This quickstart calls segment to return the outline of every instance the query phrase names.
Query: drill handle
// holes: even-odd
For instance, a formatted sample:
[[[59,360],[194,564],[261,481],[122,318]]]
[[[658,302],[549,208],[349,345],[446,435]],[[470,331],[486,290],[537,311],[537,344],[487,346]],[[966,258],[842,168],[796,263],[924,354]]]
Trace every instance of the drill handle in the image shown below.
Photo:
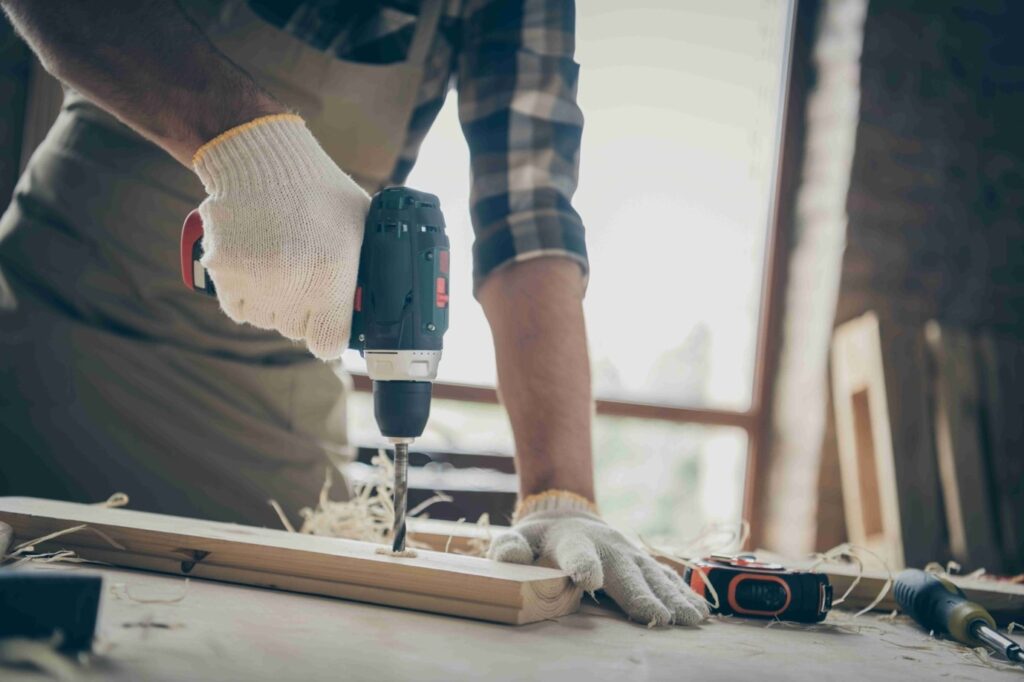
[[[200,262],[204,252],[202,242],[204,231],[204,225],[198,209],[194,209],[187,216],[182,229],[180,244],[181,272],[184,283],[189,289],[212,296],[216,296],[215,286],[207,271]]]

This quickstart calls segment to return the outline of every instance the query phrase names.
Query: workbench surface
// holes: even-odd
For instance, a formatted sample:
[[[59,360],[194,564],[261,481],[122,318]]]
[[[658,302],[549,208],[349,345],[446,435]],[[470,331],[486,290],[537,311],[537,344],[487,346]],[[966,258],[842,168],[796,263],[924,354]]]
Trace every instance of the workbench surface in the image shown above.
[[[990,669],[965,649],[934,640],[910,624],[866,616],[853,620],[841,612],[835,625],[813,628],[720,618],[696,628],[651,629],[628,622],[613,608],[588,603],[577,615],[521,627],[492,624],[331,599],[135,571],[68,565],[54,565],[31,570],[99,570],[105,577],[97,656],[79,675],[81,680],[374,680],[588,680],[702,679],[820,680],[1022,679],[1016,672]],[[12,681],[47,679],[36,672],[0,668],[0,677]]]

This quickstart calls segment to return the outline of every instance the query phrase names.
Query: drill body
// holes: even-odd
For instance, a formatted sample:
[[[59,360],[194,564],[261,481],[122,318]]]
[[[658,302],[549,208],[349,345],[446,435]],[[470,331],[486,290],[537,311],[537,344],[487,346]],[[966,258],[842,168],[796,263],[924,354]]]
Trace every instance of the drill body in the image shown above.
[[[382,434],[395,445],[395,457],[393,552],[405,553],[408,455],[409,444],[423,433],[429,415],[432,389],[443,347],[443,336],[448,326],[449,243],[437,196],[402,187],[390,187],[374,196],[367,216],[359,266],[353,312],[350,346],[364,355],[372,385],[375,418]]]
[[[381,433],[395,445],[395,483],[393,551],[404,552],[408,454],[408,445],[423,433],[430,411],[432,384],[436,377],[449,317],[449,242],[437,196],[403,187],[388,187],[374,195],[366,220],[358,272],[349,346],[363,354],[373,387],[374,413]],[[198,210],[191,211],[183,226],[180,251],[183,283],[191,289],[215,297],[216,288],[201,262],[203,254],[203,222]]]
[[[449,242],[437,196],[401,187],[390,187],[374,196],[367,216],[354,301],[350,347],[359,351],[366,360],[368,374],[373,383],[375,416],[382,434],[394,442],[408,441],[422,435],[429,413],[432,382],[436,377],[448,323]]]

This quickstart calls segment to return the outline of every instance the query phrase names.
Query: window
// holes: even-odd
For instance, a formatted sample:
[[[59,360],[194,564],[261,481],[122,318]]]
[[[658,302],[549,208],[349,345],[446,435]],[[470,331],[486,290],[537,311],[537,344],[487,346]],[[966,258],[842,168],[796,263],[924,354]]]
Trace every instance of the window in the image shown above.
[[[653,538],[684,538],[710,521],[739,519],[743,511],[745,469],[760,408],[754,380],[763,333],[762,288],[778,161],[782,105],[793,7],[791,0],[731,0],[715,3],[669,0],[630,7],[610,0],[577,2],[577,59],[582,65],[579,99],[586,119],[576,206],[586,225],[592,272],[586,307],[599,415],[595,427],[595,460],[601,509],[612,522]],[[426,449],[512,452],[511,432],[493,398],[495,369],[489,329],[471,290],[471,229],[468,211],[469,161],[452,96],[427,139],[409,184],[440,195],[452,243],[452,320],[438,382],[485,387],[473,389],[437,387],[437,394],[460,399],[435,401],[430,430],[418,445]],[[351,436],[356,443],[379,443],[368,395],[360,395],[350,406]]]

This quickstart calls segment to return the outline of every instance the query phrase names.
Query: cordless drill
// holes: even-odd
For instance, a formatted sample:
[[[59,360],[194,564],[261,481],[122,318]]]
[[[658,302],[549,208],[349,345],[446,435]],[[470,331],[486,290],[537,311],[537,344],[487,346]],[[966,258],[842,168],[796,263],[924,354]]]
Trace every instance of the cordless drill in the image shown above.
[[[443,336],[448,327],[449,301],[449,242],[437,196],[403,187],[388,187],[374,195],[366,220],[354,299],[350,346],[364,356],[373,388],[374,412],[380,431],[395,446],[395,463],[393,552],[405,550],[408,453],[409,444],[423,433],[430,412],[431,390],[442,354]],[[191,211],[184,224],[181,242],[182,275],[187,287],[211,295],[217,295],[213,283],[201,264],[203,227],[198,210]]]

